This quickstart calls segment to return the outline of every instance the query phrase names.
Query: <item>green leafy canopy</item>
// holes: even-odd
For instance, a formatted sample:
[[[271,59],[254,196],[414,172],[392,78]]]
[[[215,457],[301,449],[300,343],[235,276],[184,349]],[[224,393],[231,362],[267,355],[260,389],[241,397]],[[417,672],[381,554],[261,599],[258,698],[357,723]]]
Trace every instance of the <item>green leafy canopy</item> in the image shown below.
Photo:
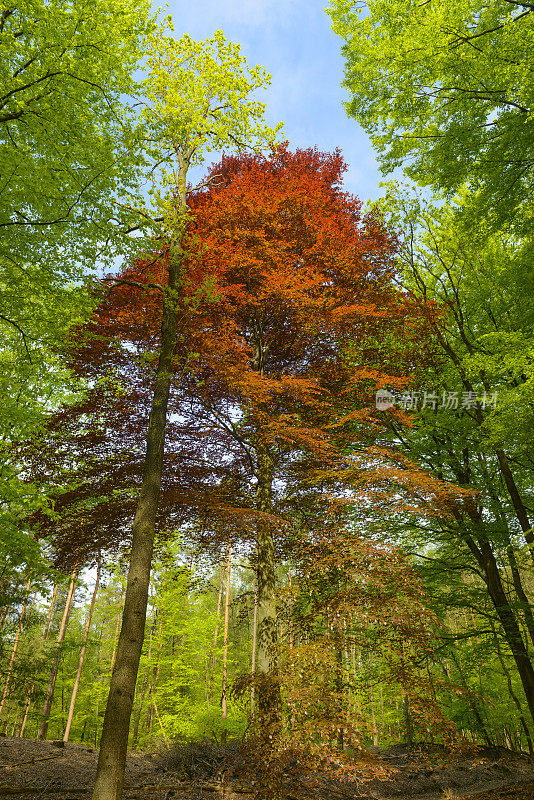
[[[403,164],[408,175],[421,184],[453,192],[466,183],[479,192],[485,208],[492,209],[498,218],[520,207],[530,215],[533,184],[532,155],[534,147],[534,15],[532,5],[521,0],[449,0],[420,2],[416,0],[370,0],[366,4],[345,0],[332,0],[329,11],[335,32],[343,38],[346,67],[344,84],[352,96],[347,108],[370,135],[386,173]]]

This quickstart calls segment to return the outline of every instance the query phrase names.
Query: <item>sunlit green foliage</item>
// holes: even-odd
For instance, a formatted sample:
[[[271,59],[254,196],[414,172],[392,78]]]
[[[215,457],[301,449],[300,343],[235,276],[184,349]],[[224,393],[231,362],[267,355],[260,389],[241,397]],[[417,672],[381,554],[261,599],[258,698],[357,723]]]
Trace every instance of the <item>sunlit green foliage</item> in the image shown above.
[[[329,11],[335,32],[344,40],[343,52],[346,63],[344,84],[352,96],[346,107],[370,135],[386,173],[401,164],[412,178],[439,191],[457,191],[464,183],[480,194],[481,208],[501,221],[519,207],[530,220],[532,208],[534,129],[534,93],[532,75],[534,64],[534,12],[529,2],[454,0],[419,2],[415,0],[371,0],[357,4],[351,0],[332,0]]]

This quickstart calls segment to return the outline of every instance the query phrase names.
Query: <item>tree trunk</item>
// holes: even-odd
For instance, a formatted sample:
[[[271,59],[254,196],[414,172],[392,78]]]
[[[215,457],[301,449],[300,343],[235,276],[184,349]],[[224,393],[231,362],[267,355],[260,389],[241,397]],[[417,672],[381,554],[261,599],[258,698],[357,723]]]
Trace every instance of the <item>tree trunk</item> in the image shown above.
[[[496,448],[494,451],[497,457],[500,471],[506,485],[517,518],[530,551],[531,557],[534,564],[534,536],[527,512],[514,479],[507,457],[503,450]],[[443,335],[437,324],[435,328],[440,344],[456,367],[467,391],[472,392],[473,386],[461,366],[461,359]],[[484,419],[480,406],[476,404],[474,412],[478,425],[483,425]],[[491,391],[488,383],[484,382],[486,392]],[[460,332],[467,344],[462,328]]]
[[[55,584],[47,616],[45,627],[43,633],[43,640],[46,640],[52,619],[55,602],[57,596],[57,592],[60,584]]]
[[[254,578],[254,604],[253,625],[252,644],[251,667],[252,682],[251,687],[251,709],[250,713],[253,720],[255,712],[255,686],[256,660],[257,638],[258,599],[257,576],[256,570],[255,569]]]
[[[176,296],[180,287],[183,252],[181,241],[186,209],[186,179],[187,165],[181,160],[178,181],[181,195],[176,197],[180,214],[177,234],[169,246],[168,290],[164,293],[160,349],[147,435],[147,443],[142,484],[132,529],[132,547],[121,627],[102,731],[93,800],[121,800],[131,714],[144,635],[154,540],[154,530],[161,486],[168,403],[173,373],[173,360],[177,331],[177,315]]]
[[[405,730],[406,744],[407,748],[411,750],[413,746],[414,742],[413,736],[414,732],[412,719],[409,702],[408,698],[405,692],[403,692],[403,706],[404,718]]]
[[[58,670],[62,647],[66,632],[75,592],[75,582],[77,573],[77,569],[72,573],[62,618],[56,642],[55,654],[52,663],[49,681],[46,692],[42,713],[42,720],[38,732],[37,739],[46,739],[48,728]]]
[[[523,714],[523,710],[520,702],[514,691],[510,673],[505,663],[503,655],[500,646],[498,637],[493,624],[491,626],[496,647],[497,654],[507,682],[508,691],[518,711],[520,722],[526,737],[530,756],[534,755],[534,748],[530,732]]]
[[[474,718],[479,734],[481,734],[489,747],[493,747],[493,742],[485,725],[481,714],[477,706],[471,690],[468,684],[462,668],[461,661],[452,648],[450,654],[452,662],[456,668],[469,705],[473,713]],[[449,677],[445,668],[445,676],[448,682]]]
[[[221,564],[221,570],[220,583],[218,597],[217,613],[213,641],[213,649],[211,658],[208,658],[207,667],[207,710],[209,716],[211,698],[213,693],[214,675],[216,663],[218,634],[219,628],[222,599],[222,595],[224,586],[224,571]]]
[[[123,608],[123,599],[124,593],[122,590],[119,601],[119,610],[117,614],[115,630],[114,634],[113,643],[112,653],[110,661],[110,671],[113,672],[115,661],[121,619]]]
[[[356,658],[356,644],[353,640],[351,643],[351,661],[353,681],[354,690],[353,693],[353,702],[351,722],[354,724],[360,720],[361,716],[361,707],[358,689],[360,676],[362,671],[361,660],[361,648],[358,648],[358,662]]]
[[[8,693],[13,668],[13,666],[23,625],[24,617],[26,609],[27,601],[31,584],[31,580],[28,580],[25,597],[18,623],[7,672],[2,698],[0,702],[0,714],[1,716]]]
[[[373,745],[376,747],[378,744],[378,730],[376,720],[376,716],[374,704],[374,687],[371,679],[369,682],[369,691],[370,701],[371,717],[373,737]],[[407,701],[405,697],[405,710],[407,707]],[[411,747],[411,743],[409,743],[407,747]],[[407,733],[408,731],[408,724],[407,726]]]
[[[38,673],[38,669],[34,674],[27,693],[23,711],[19,723],[19,725],[15,733],[16,737],[23,737],[31,703],[32,695]],[[46,641],[53,614],[54,607],[59,584],[55,584],[43,633],[43,641]]]
[[[516,484],[505,453],[500,449],[495,450],[499,464],[500,470],[508,490],[516,515],[518,521],[530,551],[533,562],[534,564],[534,534],[527,513]]]
[[[140,698],[137,712],[134,721],[134,726],[132,740],[132,748],[137,749],[139,734],[139,729],[143,706],[148,686],[151,669],[151,663],[152,641],[155,631],[157,619],[157,607],[154,612],[154,619],[150,630],[149,643],[147,657],[147,665]]]
[[[100,581],[101,563],[99,556],[98,562],[96,579],[90,607],[84,631],[82,646],[81,648],[76,676],[72,692],[71,697],[67,721],[63,738],[64,743],[68,741],[74,713],[75,704],[81,676],[85,655],[90,627]]]
[[[227,549],[227,561],[226,582],[225,605],[224,624],[223,647],[222,670],[221,712],[221,717],[224,723],[227,717],[227,672],[228,650],[229,612],[230,585],[231,577],[231,541],[229,538]],[[222,728],[221,741],[224,747],[226,743],[226,737],[227,733],[226,728]]]
[[[292,652],[294,644],[293,621],[293,598],[292,575],[292,569],[291,560],[289,561],[288,572],[289,600],[289,618],[288,622],[289,644],[289,648]]]
[[[155,662],[152,668],[152,675],[149,690],[149,694],[151,702],[147,717],[147,729],[150,733],[155,715],[163,729],[163,727],[159,718],[157,706],[155,699],[155,692],[160,670],[160,661],[162,646],[163,612],[160,612],[159,619],[156,654]],[[164,739],[166,740],[165,733],[163,730]]]
[[[340,633],[337,633],[335,637],[335,656],[336,660],[335,679],[336,704],[338,717],[337,739],[336,744],[338,750],[343,751],[344,747],[344,724],[345,720],[344,707],[344,691],[343,668],[343,652]]]
[[[507,545],[506,550],[510,566],[514,588],[517,596],[521,604],[522,611],[532,644],[534,645],[534,616],[532,607],[524,589],[519,568],[512,543],[507,519],[499,495],[495,490],[491,479],[488,472],[485,460],[481,454],[478,454],[478,460],[482,470],[488,493],[492,501],[493,506],[493,510],[499,521],[507,538]],[[501,451],[501,471],[508,466],[508,461]],[[515,483],[511,474],[508,468],[510,482],[515,488]]]
[[[532,611],[532,607],[524,589],[514,549],[510,541],[507,545],[507,554],[510,565],[515,592],[520,602],[529,636],[532,643],[534,646],[534,616]]]
[[[534,722],[534,670],[524,643],[519,626],[504,590],[494,554],[477,518],[473,520],[478,528],[478,545],[469,534],[465,539],[480,567],[491,599],[504,631],[504,635],[513,655],[524,690],[530,714]]]
[[[271,525],[266,519],[259,519],[258,524],[257,557],[258,602],[256,671],[259,675],[258,696],[258,709],[260,725],[265,730],[279,719],[280,709],[280,689],[277,683],[277,614],[275,596],[275,570],[274,545]],[[272,486],[274,474],[274,466],[272,458],[265,443],[261,443],[256,446],[257,460],[257,480],[256,503],[258,511],[264,514],[272,514]]]

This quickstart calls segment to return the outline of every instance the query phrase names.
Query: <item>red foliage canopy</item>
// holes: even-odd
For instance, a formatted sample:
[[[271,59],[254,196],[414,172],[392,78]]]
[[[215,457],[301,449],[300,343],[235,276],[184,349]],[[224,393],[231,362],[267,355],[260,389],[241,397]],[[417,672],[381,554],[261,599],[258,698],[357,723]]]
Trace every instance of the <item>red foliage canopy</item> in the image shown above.
[[[375,215],[362,213],[360,201],[343,191],[341,182],[345,166],[340,153],[326,154],[313,149],[291,152],[283,145],[269,154],[226,157],[209,171],[206,188],[189,194],[191,215],[185,240],[187,254],[182,275],[179,334],[175,352],[175,379],[171,397],[160,527],[198,517],[234,527],[246,535],[253,510],[249,487],[257,469],[258,443],[271,448],[279,496],[320,466],[333,466],[357,435],[371,445],[382,426],[373,406],[377,385],[404,386],[425,335],[425,319],[414,303],[394,287],[396,240]],[[48,451],[51,471],[61,452],[71,485],[70,491],[57,497],[56,509],[62,522],[54,521],[64,553],[72,549],[89,554],[106,547],[118,547],[133,509],[132,497],[140,476],[151,386],[166,284],[166,252],[158,242],[154,252],[105,280],[109,292],[75,342],[74,369],[90,380],[86,401],[62,412],[51,421]]]

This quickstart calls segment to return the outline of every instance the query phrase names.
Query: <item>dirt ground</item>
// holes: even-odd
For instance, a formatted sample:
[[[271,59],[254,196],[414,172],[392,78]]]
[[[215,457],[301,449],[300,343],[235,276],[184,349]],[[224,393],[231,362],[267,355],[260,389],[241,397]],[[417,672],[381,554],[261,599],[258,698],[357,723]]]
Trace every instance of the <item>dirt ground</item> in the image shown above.
[[[376,754],[380,759],[396,771],[385,781],[375,780],[349,784],[325,780],[318,776],[292,780],[286,794],[288,800],[451,800],[468,797],[472,800],[534,800],[534,765],[526,756],[519,756],[504,750],[492,753],[481,750],[475,757],[445,758],[439,753],[410,753],[400,745]],[[90,798],[97,762],[97,752],[91,747],[75,744],[0,737],[0,800],[86,800]],[[207,798],[231,800],[252,800],[256,787],[240,778],[226,781],[216,775],[207,780],[192,780],[184,775],[183,769],[174,768],[170,755],[133,753],[128,756],[125,787],[125,800],[199,800]]]

